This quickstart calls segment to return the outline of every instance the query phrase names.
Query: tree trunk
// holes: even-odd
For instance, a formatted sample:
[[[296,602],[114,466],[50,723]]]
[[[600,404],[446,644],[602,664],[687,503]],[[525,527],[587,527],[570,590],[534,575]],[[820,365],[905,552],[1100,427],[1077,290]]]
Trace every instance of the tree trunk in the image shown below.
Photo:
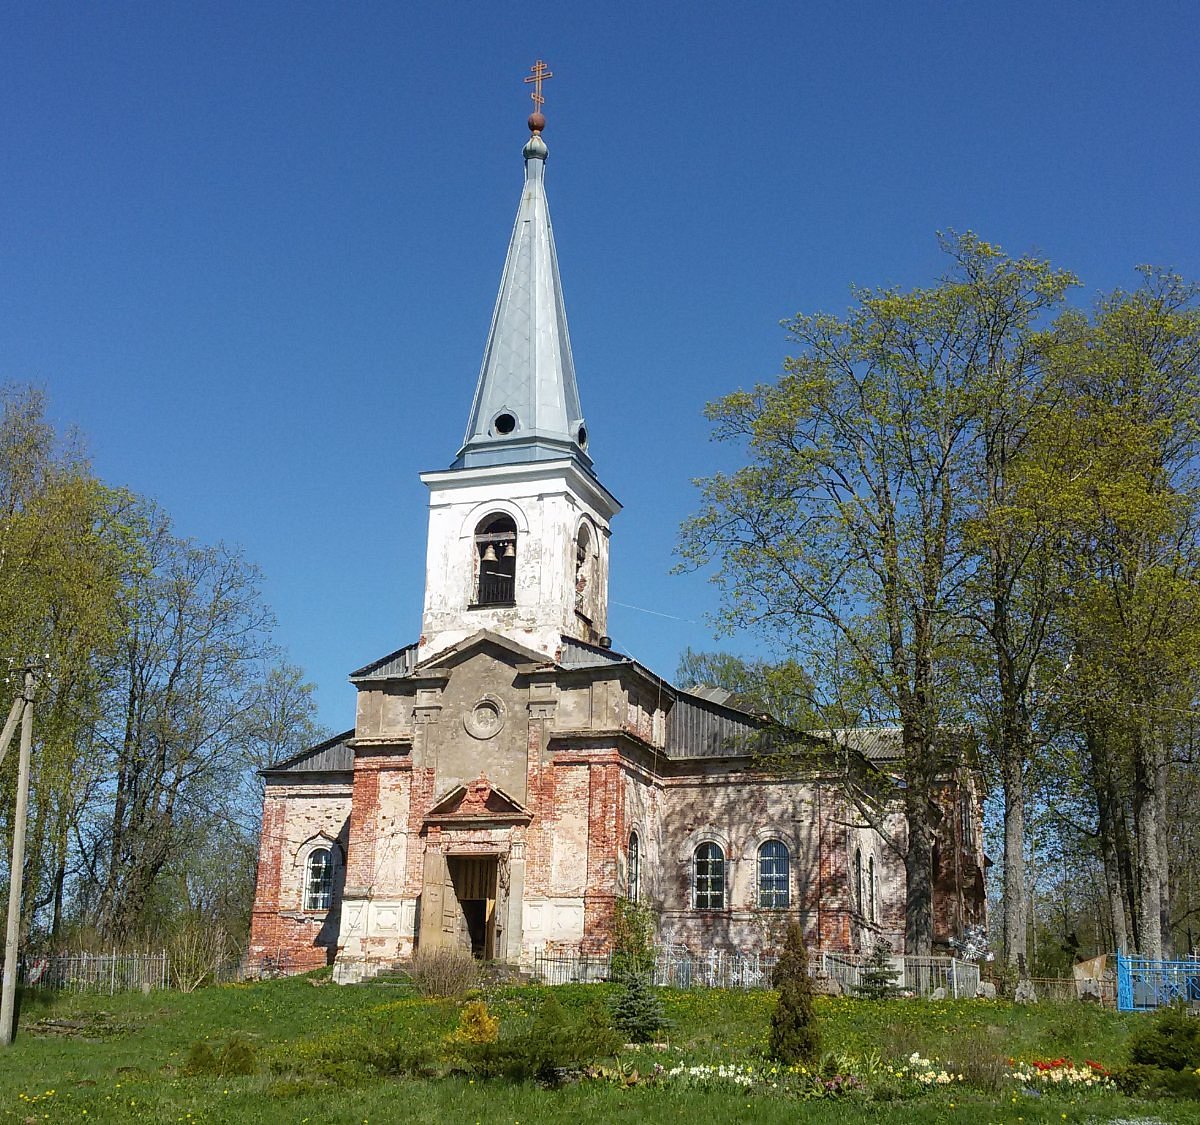
[[[1169,959],[1173,956],[1173,939],[1171,931],[1170,858],[1170,834],[1168,830],[1169,821],[1167,803],[1167,790],[1168,768],[1161,745],[1161,732],[1156,730],[1155,748],[1157,761],[1154,778],[1156,811],[1159,830],[1156,856],[1158,869],[1157,875],[1160,892],[1159,910],[1160,914],[1159,926],[1162,956]]]
[[[933,848],[932,833],[923,796],[918,796],[920,809],[913,800],[907,801],[907,847],[905,856],[906,892],[905,953],[920,956],[931,956],[933,948],[933,872],[932,868]]]
[[[1017,968],[1022,976],[1027,974],[1027,938],[1028,926],[1024,855],[1025,833],[1025,793],[1023,763],[1024,755],[1006,746],[1002,751],[1002,769],[1004,789],[1004,878],[1002,896],[1003,936],[1006,963]]]
[[[1086,731],[1088,754],[1092,769],[1093,785],[1097,801],[1097,824],[1104,871],[1106,894],[1115,951],[1126,953],[1130,951],[1128,926],[1127,899],[1121,853],[1121,840],[1127,840],[1127,835],[1121,830],[1124,825],[1124,813],[1117,787],[1107,741],[1092,728]]]
[[[1149,717],[1143,712],[1135,742],[1134,761],[1133,809],[1137,849],[1136,866],[1137,892],[1136,928],[1139,954],[1154,959],[1162,959],[1161,905],[1162,891],[1159,879],[1159,824],[1156,779],[1155,743]]]

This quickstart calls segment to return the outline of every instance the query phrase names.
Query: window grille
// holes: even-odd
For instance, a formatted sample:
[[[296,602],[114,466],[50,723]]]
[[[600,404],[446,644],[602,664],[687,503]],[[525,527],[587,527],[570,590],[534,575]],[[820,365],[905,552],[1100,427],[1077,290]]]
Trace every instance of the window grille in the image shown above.
[[[632,902],[636,903],[639,899],[640,863],[640,841],[636,832],[631,832],[629,839],[627,855],[627,898]]]
[[[863,915],[864,894],[863,879],[863,866],[861,849],[856,849],[854,861],[855,908],[859,916]]]
[[[877,899],[876,866],[875,859],[872,855],[868,861],[868,917],[871,922],[877,922]]]
[[[329,910],[332,903],[333,875],[333,863],[331,850],[327,848],[317,848],[308,856],[305,899],[305,910]]]
[[[766,841],[759,849],[758,858],[758,875],[759,907],[771,909],[784,909],[790,905],[789,886],[789,853],[787,847],[780,840]]]
[[[706,910],[722,910],[725,906],[725,863],[724,854],[720,846],[712,842],[706,842],[699,845],[695,851],[693,862],[694,873],[693,880],[695,909]]]

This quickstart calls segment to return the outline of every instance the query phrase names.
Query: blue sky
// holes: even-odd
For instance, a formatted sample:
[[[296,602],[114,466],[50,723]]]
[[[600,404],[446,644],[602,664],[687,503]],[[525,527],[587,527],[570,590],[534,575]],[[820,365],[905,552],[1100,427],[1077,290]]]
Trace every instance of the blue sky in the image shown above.
[[[697,504],[691,479],[731,463],[731,453],[709,443],[704,402],[777,373],[788,346],[778,321],[799,311],[843,311],[852,286],[927,284],[941,269],[935,231],[968,228],[1016,253],[1037,251],[1082,276],[1089,294],[1135,281],[1134,264],[1152,261],[1200,279],[1197,231],[1200,9],[1189,3],[586,4],[527,9],[497,4],[239,4],[22,3],[6,7],[0,55],[0,379],[45,387],[57,423],[80,426],[101,476],[159,500],[184,535],[239,544],[262,567],[281,642],[317,685],[322,721],[339,730],[353,722],[347,671],[416,638],[422,598],[426,497],[417,472],[449,465],[461,440],[521,184],[529,65],[546,59],[547,177],[579,381],[598,474],[627,507],[614,524],[610,630],[616,645],[669,676],[683,646],[711,647],[715,592],[702,575],[670,576],[678,524]],[[733,650],[754,652],[754,637],[733,637]]]

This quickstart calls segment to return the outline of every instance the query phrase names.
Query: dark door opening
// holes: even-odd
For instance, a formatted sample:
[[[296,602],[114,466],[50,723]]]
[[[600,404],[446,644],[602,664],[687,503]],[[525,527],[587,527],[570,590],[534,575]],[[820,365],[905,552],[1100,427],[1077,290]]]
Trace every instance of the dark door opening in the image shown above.
[[[468,939],[473,957],[490,960],[495,957],[495,942],[498,857],[494,855],[482,856],[452,856],[447,856],[447,864],[453,891],[458,901],[466,931],[464,937]]]

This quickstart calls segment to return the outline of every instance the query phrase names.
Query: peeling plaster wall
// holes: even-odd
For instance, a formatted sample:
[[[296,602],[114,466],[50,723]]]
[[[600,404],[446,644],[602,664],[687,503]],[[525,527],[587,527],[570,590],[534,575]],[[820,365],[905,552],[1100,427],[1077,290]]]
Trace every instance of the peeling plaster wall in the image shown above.
[[[250,955],[285,954],[297,968],[325,963],[339,947],[339,979],[351,979],[409,955],[420,945],[421,903],[429,854],[501,856],[504,904],[497,907],[497,951],[528,964],[536,950],[607,950],[616,898],[627,892],[629,832],[637,830],[641,848],[639,898],[658,912],[660,941],[699,950],[775,950],[790,918],[801,918],[809,943],[826,949],[865,950],[882,938],[903,949],[906,883],[903,858],[842,799],[834,785],[769,775],[735,759],[667,760],[656,753],[664,734],[663,710],[653,689],[623,667],[561,672],[540,671],[488,642],[421,681],[361,685],[354,775],[295,775],[268,785]],[[969,777],[965,797],[954,782],[938,796],[942,811],[934,908],[938,938],[953,936],[962,922],[983,917],[980,802]],[[334,909],[324,914],[302,911],[304,847],[322,833],[342,844],[348,860],[338,872]],[[430,820],[432,810],[461,787],[499,790],[523,809],[521,823]],[[692,855],[704,839],[720,844],[728,861],[725,909],[701,912],[692,907]],[[789,908],[783,911],[758,906],[758,848],[769,839],[783,840],[789,851]],[[858,908],[853,882],[853,855],[877,860],[877,920]],[[504,722],[484,737],[472,736],[464,720],[484,697],[500,706]],[[905,840],[904,818],[893,811],[884,827],[902,851]]]
[[[266,786],[255,902],[252,913],[249,957],[253,963],[268,958],[300,972],[330,963],[337,946],[351,807],[351,782],[345,775],[324,774],[304,783],[271,779]],[[333,907],[327,911],[309,911],[304,908],[305,881],[308,853],[316,847],[329,847],[335,859]]]
[[[593,641],[606,630],[609,538],[609,520],[615,512],[609,496],[569,461],[485,467],[426,474],[421,477],[431,489],[424,610],[422,621],[421,658],[443,651],[481,629],[497,631],[552,658],[563,634]],[[514,606],[470,608],[476,599],[477,561],[474,539],[476,528],[486,516],[508,514],[517,526]],[[590,626],[576,612],[576,535],[582,519],[591,524],[594,556],[590,565],[586,606],[591,612]]]

